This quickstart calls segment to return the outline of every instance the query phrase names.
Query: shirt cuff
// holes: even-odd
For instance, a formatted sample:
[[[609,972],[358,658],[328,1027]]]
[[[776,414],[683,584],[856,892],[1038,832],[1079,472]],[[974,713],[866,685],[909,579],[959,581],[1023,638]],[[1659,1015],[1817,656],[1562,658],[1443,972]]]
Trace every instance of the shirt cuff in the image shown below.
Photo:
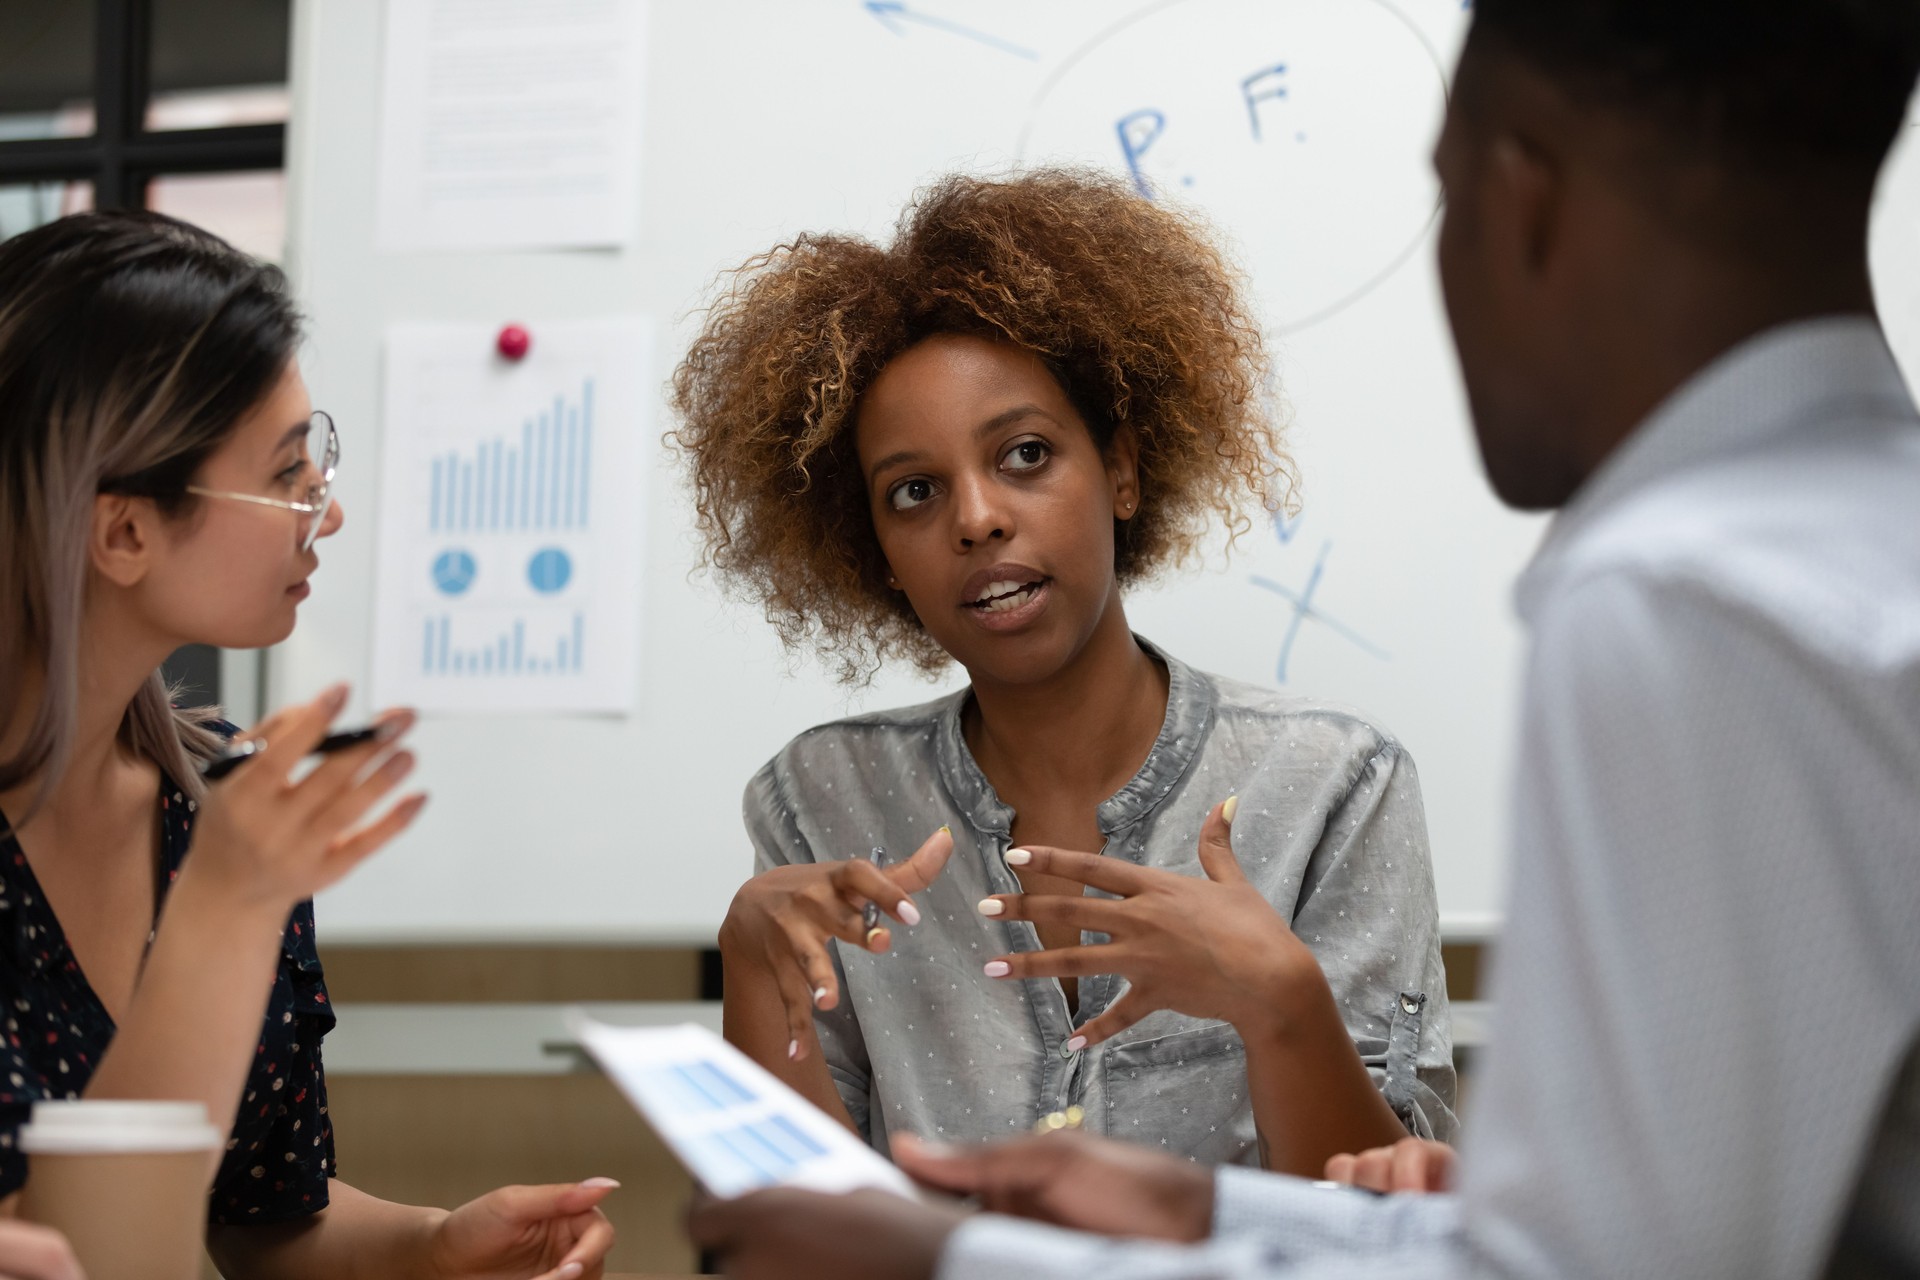
[[[978,1214],[964,1222],[949,1238],[941,1256],[935,1280],[1004,1280],[1011,1275],[1026,1280],[1083,1280],[1093,1274],[1113,1280],[1160,1280],[1164,1277],[1198,1277],[1215,1275],[1205,1246],[1188,1246],[1138,1239],[1118,1239],[1083,1233],[993,1214]]]
[[[1289,1262],[1300,1262],[1327,1254],[1365,1253],[1441,1243],[1455,1237],[1459,1223],[1458,1201],[1452,1195],[1403,1195],[1383,1196],[1235,1166],[1222,1166],[1216,1173],[1213,1229],[1215,1239],[1250,1238],[1260,1240],[1275,1255]]]

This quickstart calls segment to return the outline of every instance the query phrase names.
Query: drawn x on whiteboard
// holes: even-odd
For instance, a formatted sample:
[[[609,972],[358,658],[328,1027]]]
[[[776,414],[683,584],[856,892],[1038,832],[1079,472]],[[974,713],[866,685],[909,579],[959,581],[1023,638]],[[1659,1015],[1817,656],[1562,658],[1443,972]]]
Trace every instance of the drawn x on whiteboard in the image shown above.
[[[1276,683],[1286,684],[1291,651],[1305,620],[1311,618],[1332,630],[1370,655],[1383,660],[1390,659],[1388,653],[1314,605],[1313,598],[1318,589],[1332,545],[1330,541],[1322,543],[1304,589],[1298,591],[1263,576],[1252,576],[1251,581],[1254,585],[1278,595],[1294,607],[1283,639],[1276,670]]]

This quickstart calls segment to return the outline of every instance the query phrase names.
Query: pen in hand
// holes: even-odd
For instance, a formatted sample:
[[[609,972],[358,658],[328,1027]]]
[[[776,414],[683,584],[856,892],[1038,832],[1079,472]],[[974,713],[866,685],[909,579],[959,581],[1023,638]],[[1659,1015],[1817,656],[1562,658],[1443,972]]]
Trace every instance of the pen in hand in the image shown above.
[[[205,762],[200,769],[202,777],[208,781],[214,781],[224,777],[265,748],[265,741],[255,738],[232,743],[219,755]],[[388,736],[391,732],[387,725],[381,724],[331,734],[312,747],[312,754],[328,754]]]

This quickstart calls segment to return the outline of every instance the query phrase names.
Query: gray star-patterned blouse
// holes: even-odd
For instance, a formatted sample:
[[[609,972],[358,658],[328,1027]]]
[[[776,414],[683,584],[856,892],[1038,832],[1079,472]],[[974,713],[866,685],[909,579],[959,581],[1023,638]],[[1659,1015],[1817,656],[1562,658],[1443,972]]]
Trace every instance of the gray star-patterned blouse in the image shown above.
[[[916,898],[924,917],[916,928],[895,927],[892,951],[877,955],[835,947],[843,1001],[815,1017],[828,1068],[856,1125],[883,1152],[891,1131],[956,1142],[1008,1136],[1071,1104],[1083,1107],[1088,1129],[1152,1144],[1211,1163],[1258,1161],[1242,1044],[1230,1026],[1161,1011],[1087,1051],[1066,1050],[1076,1026],[1107,1008],[1125,987],[1116,976],[1083,978],[1073,1015],[1056,980],[989,980],[981,966],[995,955],[1040,947],[1031,923],[982,918],[974,906],[983,896],[1020,891],[1004,859],[1013,818],[976,765],[960,729],[966,689],[930,703],[832,722],[800,735],[752,778],[744,807],[758,867],[865,856],[874,845],[904,857],[944,823],[953,829],[957,849],[942,878]],[[1455,1129],[1450,1031],[1423,811],[1412,759],[1397,742],[1349,711],[1196,671],[1142,642],[1169,670],[1165,723],[1138,774],[1097,810],[1109,857],[1198,876],[1197,832],[1213,803],[1239,794],[1233,844],[1244,870],[1318,956],[1360,1055],[1395,1111],[1416,1135],[1450,1139]]]

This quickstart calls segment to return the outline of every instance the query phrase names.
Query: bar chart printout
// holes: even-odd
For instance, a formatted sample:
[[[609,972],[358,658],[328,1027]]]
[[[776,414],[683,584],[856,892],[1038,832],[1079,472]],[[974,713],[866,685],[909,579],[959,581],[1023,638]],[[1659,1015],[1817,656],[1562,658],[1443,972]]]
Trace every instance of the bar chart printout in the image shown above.
[[[584,1047],[703,1186],[722,1199],[771,1185],[790,1184],[830,1192],[871,1186],[912,1196],[911,1182],[890,1163],[712,1032],[696,1025],[635,1028],[609,1026],[581,1018],[573,1026]]]
[[[571,402],[563,395],[524,420],[518,432],[483,439],[471,449],[452,448],[430,460],[431,486],[428,507],[429,530],[436,534],[546,530],[584,530],[590,527],[594,380],[587,378]]]
[[[516,364],[497,359],[485,325],[400,325],[389,333],[375,648],[375,696],[432,711],[625,711],[631,708],[636,672],[647,453],[638,442],[652,438],[646,396],[650,328],[641,320],[541,324],[534,352]]]

